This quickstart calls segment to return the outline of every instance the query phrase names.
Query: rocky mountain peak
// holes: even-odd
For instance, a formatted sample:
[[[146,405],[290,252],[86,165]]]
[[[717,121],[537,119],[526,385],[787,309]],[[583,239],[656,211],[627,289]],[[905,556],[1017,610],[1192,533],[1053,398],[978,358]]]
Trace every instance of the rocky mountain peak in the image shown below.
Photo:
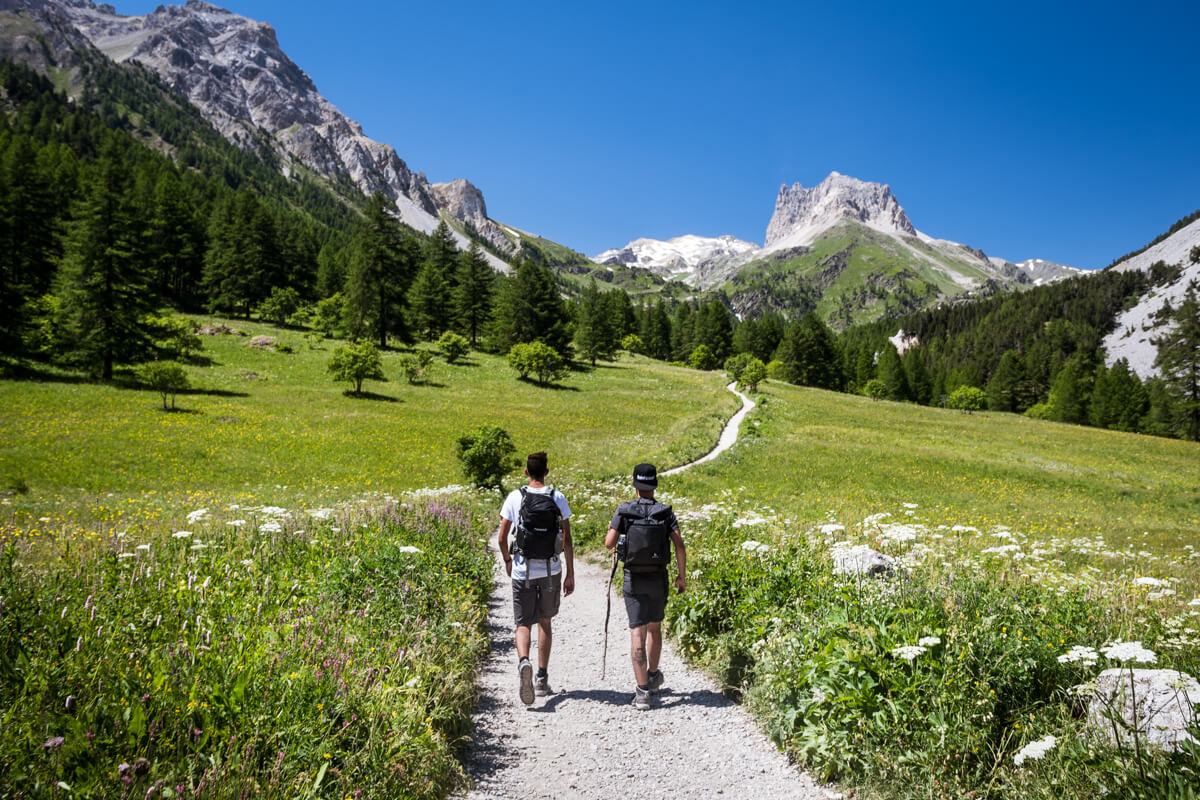
[[[468,180],[459,178],[449,182],[432,184],[431,188],[436,203],[444,212],[453,218],[470,225],[480,235],[503,252],[507,252],[513,250],[513,243],[500,226],[488,218],[484,197],[481,191]]]
[[[816,187],[806,188],[799,183],[780,186],[774,213],[767,228],[764,251],[771,251],[810,244],[822,233],[843,220],[852,220],[882,232],[904,236],[916,236],[917,232],[887,185],[860,180],[834,171]]]
[[[280,156],[285,169],[299,165],[336,180],[348,178],[365,193],[382,192],[395,202],[403,222],[419,230],[431,232],[438,224],[439,208],[433,190],[423,175],[414,173],[390,146],[367,138],[360,127],[319,93],[313,81],[280,47],[274,27],[200,0],[188,0],[184,6],[161,6],[141,16],[119,16],[112,7],[83,0],[23,0],[40,4],[81,31],[100,51],[117,62],[136,61],[153,70],[194,105],[228,139],[237,144],[266,141]],[[508,264],[487,254],[494,267],[505,270]],[[466,238],[456,233],[460,247],[466,248]]]

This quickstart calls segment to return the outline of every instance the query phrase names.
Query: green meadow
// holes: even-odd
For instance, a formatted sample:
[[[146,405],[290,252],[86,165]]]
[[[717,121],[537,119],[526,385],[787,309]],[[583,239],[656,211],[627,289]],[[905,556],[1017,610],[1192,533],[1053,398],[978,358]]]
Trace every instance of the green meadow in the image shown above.
[[[674,467],[706,452],[738,404],[721,376],[627,356],[544,387],[518,380],[502,358],[477,353],[455,366],[436,358],[422,383],[402,379],[397,350],[383,353],[388,382],[368,382],[359,398],[325,374],[334,343],[251,322],[204,319],[242,332],[204,337],[204,363],[187,366],[193,388],[167,413],[155,392],[11,366],[0,384],[0,627],[2,720],[0,794],[44,794],[65,783],[79,797],[158,791],[163,796],[443,796],[464,781],[453,755],[469,728],[472,674],[486,651],[487,540],[500,496],[466,488],[453,452],[457,436],[486,422],[508,429],[519,451],[548,450],[552,482],[568,493],[580,546],[595,555],[615,502],[629,497],[628,472],[640,460]],[[1099,668],[1059,660],[1070,648],[1138,641],[1155,651],[1158,665],[1199,674],[1200,450],[1196,444],[988,413],[975,414],[871,400],[767,381],[733,451],[661,482],[660,495],[674,504],[689,542],[689,592],[669,606],[668,627],[684,652],[740,695],[779,745],[814,773],[880,797],[1172,796],[1174,777],[1196,767],[1194,755],[1118,753],[1085,736],[1076,692]],[[831,552],[864,544],[894,557],[901,580],[886,585],[842,580],[831,572]],[[1022,765],[1014,756],[1048,736],[1061,743]],[[271,335],[292,352],[252,349],[255,335]],[[285,714],[270,700],[278,690],[290,698]]]

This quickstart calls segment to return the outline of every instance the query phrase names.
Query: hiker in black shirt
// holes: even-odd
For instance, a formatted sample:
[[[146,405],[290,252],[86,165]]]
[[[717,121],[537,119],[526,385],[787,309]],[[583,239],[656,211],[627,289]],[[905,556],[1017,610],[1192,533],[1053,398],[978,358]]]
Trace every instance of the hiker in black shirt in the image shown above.
[[[621,505],[612,519],[605,541],[606,549],[615,550],[625,565],[623,579],[623,591],[631,633],[631,656],[636,682],[633,704],[638,710],[649,710],[651,693],[663,687],[664,676],[658,668],[662,645],[661,623],[664,618],[668,592],[668,566],[670,558],[670,543],[674,544],[676,568],[675,587],[680,594],[686,590],[686,550],[676,517],[670,507],[657,502],[653,496],[658,483],[656,468],[650,464],[640,464],[634,469],[633,482],[639,498]]]

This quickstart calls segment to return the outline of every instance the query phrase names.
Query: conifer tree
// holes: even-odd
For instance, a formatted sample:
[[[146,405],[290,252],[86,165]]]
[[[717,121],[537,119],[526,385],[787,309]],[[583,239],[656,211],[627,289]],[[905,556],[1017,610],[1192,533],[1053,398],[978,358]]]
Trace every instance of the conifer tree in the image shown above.
[[[518,265],[514,277],[504,279],[495,307],[489,346],[496,352],[508,352],[514,344],[542,341],[566,359],[571,357],[571,334],[568,312],[559,292],[553,273],[547,268],[530,261],[523,261]]]
[[[412,317],[412,322],[417,332],[426,339],[432,341],[446,329],[450,320],[450,289],[440,266],[432,260],[427,259],[423,263],[409,292],[409,301]]]
[[[701,305],[695,316],[694,333],[694,342],[696,346],[705,345],[720,364],[732,353],[732,326],[728,309],[718,300],[714,299],[708,303]]]
[[[1169,393],[1174,396],[1177,420],[1184,437],[1191,440],[1200,440],[1200,284],[1193,280],[1189,284],[1184,298],[1171,315],[1172,326],[1155,340],[1158,348],[1155,364]]]
[[[911,399],[922,405],[929,405],[932,399],[933,388],[932,379],[926,367],[921,354],[916,347],[907,350],[902,358],[902,363]]]
[[[835,390],[842,389],[841,355],[832,333],[814,312],[809,312],[800,322],[789,326],[776,354],[776,358],[782,362],[789,382],[802,385]]]
[[[686,361],[690,356],[695,348],[695,335],[694,310],[690,302],[685,301],[676,308],[671,323],[671,359],[677,361]]]
[[[154,186],[147,241],[148,257],[153,269],[158,293],[167,301],[179,308],[190,310],[198,309],[203,273],[204,233],[196,217],[197,199],[190,194],[175,174],[165,170],[159,176]]]
[[[472,347],[476,346],[487,322],[491,317],[495,286],[495,273],[484,258],[478,246],[473,241],[468,250],[460,253],[458,260],[457,277],[457,285],[454,292],[454,308],[459,327],[467,335]]]
[[[644,344],[646,354],[653,358],[667,361],[671,356],[671,327],[670,318],[663,300],[659,297],[653,305],[644,307],[641,326],[639,334]]]
[[[364,219],[357,231],[350,250],[345,287],[345,321],[347,330],[354,336],[371,336],[379,341],[379,347],[385,347],[388,335],[393,334],[402,340],[408,340],[409,333],[402,309],[412,278],[413,268],[411,245],[404,242],[398,223],[392,213],[392,204],[382,193],[376,192],[369,201]]]
[[[612,312],[593,279],[589,282],[580,301],[575,333],[575,339],[580,355],[594,366],[597,359],[612,360],[618,341],[614,328]],[[611,291],[607,296],[613,296]]]
[[[995,411],[1015,412],[1019,413],[1024,411],[1026,406],[1022,393],[1025,382],[1024,364],[1018,352],[1010,349],[1005,352],[986,387],[989,409]]]
[[[437,270],[446,286],[448,292],[452,292],[457,286],[457,270],[459,253],[451,231],[445,220],[440,220],[437,227],[430,237],[424,248],[422,265],[430,264]]]
[[[902,361],[894,345],[890,342],[886,342],[879,354],[877,366],[877,375],[884,384],[887,398],[893,400],[900,401],[910,399],[911,395]]]
[[[104,154],[87,181],[84,195],[77,205],[68,231],[58,294],[62,301],[62,312],[72,358],[98,373],[105,380],[112,380],[114,364],[136,360],[149,349],[149,332],[145,320],[156,304],[151,277],[146,266],[138,234],[142,221],[133,218],[129,200],[129,176],[109,151]]]

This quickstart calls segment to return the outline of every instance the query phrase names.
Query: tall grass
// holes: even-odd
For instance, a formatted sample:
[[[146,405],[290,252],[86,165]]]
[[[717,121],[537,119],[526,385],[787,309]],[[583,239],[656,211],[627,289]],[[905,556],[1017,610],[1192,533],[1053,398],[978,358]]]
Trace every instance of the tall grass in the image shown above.
[[[187,530],[116,535],[99,544],[58,541],[37,559],[17,560],[17,543],[5,540],[0,570],[0,796],[144,797],[439,797],[464,779],[452,749],[464,736],[475,694],[472,680],[487,643],[484,621],[493,565],[485,546],[487,528],[455,507],[428,500],[417,505],[288,513],[280,509],[234,509],[241,519],[215,519],[198,508]]]

